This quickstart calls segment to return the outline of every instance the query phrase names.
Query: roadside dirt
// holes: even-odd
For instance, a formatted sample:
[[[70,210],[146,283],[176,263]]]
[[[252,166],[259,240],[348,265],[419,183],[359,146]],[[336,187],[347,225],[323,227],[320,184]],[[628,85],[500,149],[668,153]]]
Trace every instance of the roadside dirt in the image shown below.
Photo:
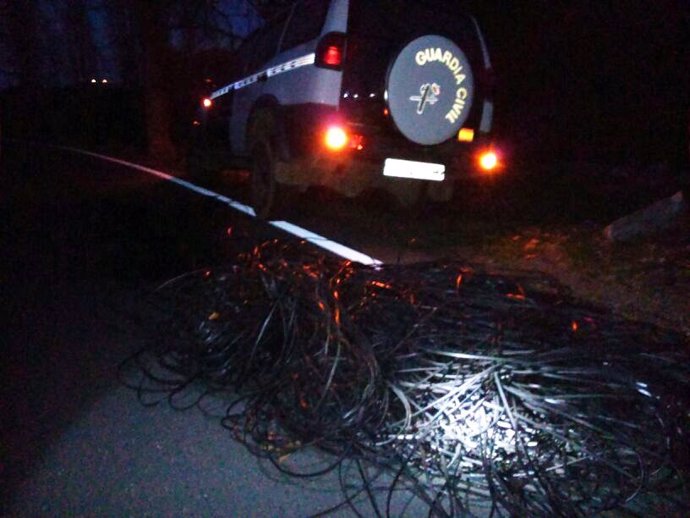
[[[669,229],[655,236],[626,243],[614,243],[605,238],[600,226],[584,224],[558,227],[547,230],[534,226],[509,235],[495,236],[477,246],[461,246],[453,248],[452,253],[491,270],[523,270],[543,272],[555,278],[570,289],[576,297],[607,307],[623,317],[652,322],[664,327],[676,329],[690,338],[690,215],[686,213]]]
[[[542,272],[556,279],[584,301],[604,306],[626,318],[651,322],[680,331],[690,338],[690,215],[687,210],[666,229],[646,238],[622,242],[611,241],[604,236],[604,228],[613,221],[677,192],[677,184],[650,186],[643,184],[631,190],[632,194],[618,192],[593,180],[574,187],[566,181],[559,185],[539,185],[527,178],[515,187],[469,191],[451,204],[429,209],[393,211],[377,197],[367,202],[327,198],[310,209],[310,203],[298,202],[298,221],[302,219],[309,228],[351,244],[386,262],[412,262],[452,257],[461,259],[490,270],[525,270]],[[329,208],[327,218],[323,212],[324,205]]]
[[[458,257],[492,271],[521,270],[545,273],[569,288],[577,298],[609,308],[621,317],[650,322],[682,332],[690,339],[690,212],[687,208],[689,190],[685,190],[686,209],[665,229],[647,237],[623,242],[610,240],[604,234],[605,225],[678,191],[679,184],[667,177],[643,178],[628,177],[617,187],[598,183],[595,176],[586,179],[576,186],[568,183],[544,185],[529,189],[531,179],[514,188],[510,186],[502,192],[495,190],[483,198],[480,192],[464,197],[467,211],[458,210],[457,216],[429,233],[427,223],[422,220],[406,250],[407,255],[422,255],[425,250],[433,257]],[[630,190],[623,194],[623,186]]]

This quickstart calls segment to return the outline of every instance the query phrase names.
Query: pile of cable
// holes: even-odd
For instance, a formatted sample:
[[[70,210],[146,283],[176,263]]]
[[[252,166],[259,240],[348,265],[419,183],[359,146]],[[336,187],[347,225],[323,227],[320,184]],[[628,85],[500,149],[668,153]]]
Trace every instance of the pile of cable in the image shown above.
[[[348,482],[344,502],[358,512],[353,495],[363,495],[370,508],[364,515],[392,515],[392,496],[406,491],[426,504],[429,516],[591,516],[606,510],[652,505],[674,510],[685,508],[690,424],[690,346],[682,335],[619,318],[575,300],[561,285],[541,275],[518,272],[494,274],[454,260],[408,265],[364,266],[314,253],[306,245],[270,241],[217,270],[196,271],[167,282],[156,291],[157,324],[145,346],[121,365],[121,377],[147,405],[165,399],[177,409],[203,405],[205,398],[222,394],[227,401],[222,422],[252,453],[271,460],[280,471],[303,477],[356,466],[361,488],[354,491]],[[333,462],[312,472],[292,471],[280,460],[300,450],[315,447],[332,455]],[[378,467],[376,480],[369,479],[363,465]],[[374,490],[386,493],[382,505]]]

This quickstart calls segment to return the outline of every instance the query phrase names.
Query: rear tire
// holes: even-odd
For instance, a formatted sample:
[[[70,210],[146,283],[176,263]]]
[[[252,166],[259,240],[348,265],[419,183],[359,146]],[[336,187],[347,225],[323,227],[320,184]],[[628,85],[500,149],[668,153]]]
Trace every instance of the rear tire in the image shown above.
[[[286,164],[283,160],[286,151],[281,152],[284,136],[281,130],[281,125],[275,108],[265,107],[257,109],[251,118],[248,128],[248,143],[251,159],[251,204],[258,218],[262,219],[277,218],[278,213],[283,213],[286,208],[287,198],[286,185],[277,183],[280,171]]]
[[[276,173],[277,161],[273,147],[268,140],[264,138],[259,138],[253,144],[251,150],[251,204],[258,218],[263,219],[268,219],[275,211],[276,185]]]
[[[189,147],[186,158],[186,171],[190,179],[196,180],[202,182],[206,182],[212,179],[216,171],[211,168],[209,162],[209,156],[208,147],[203,136],[197,136],[193,141]]]

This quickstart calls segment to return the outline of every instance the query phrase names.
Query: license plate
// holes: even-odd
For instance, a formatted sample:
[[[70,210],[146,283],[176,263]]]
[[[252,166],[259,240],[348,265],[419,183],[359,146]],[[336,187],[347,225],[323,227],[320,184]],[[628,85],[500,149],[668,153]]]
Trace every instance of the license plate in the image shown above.
[[[387,158],[384,163],[383,174],[384,176],[423,180],[442,181],[445,179],[445,165],[441,164],[403,160],[399,159]]]

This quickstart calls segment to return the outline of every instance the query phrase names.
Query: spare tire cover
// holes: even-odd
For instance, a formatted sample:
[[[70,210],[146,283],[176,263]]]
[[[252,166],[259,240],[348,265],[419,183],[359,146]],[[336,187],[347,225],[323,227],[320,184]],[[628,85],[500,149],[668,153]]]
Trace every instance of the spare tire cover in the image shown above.
[[[388,73],[386,86],[388,107],[392,118],[399,131],[408,139],[421,145],[435,145],[449,139],[457,133],[467,118],[474,98],[474,81],[469,61],[461,49],[451,39],[438,35],[426,35],[415,39],[406,45],[394,59]]]

